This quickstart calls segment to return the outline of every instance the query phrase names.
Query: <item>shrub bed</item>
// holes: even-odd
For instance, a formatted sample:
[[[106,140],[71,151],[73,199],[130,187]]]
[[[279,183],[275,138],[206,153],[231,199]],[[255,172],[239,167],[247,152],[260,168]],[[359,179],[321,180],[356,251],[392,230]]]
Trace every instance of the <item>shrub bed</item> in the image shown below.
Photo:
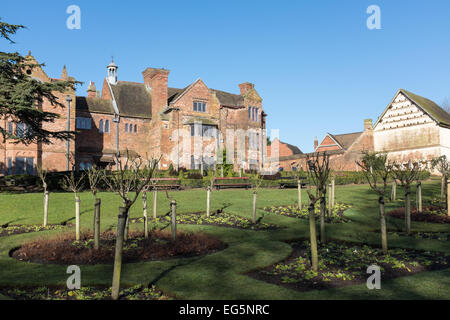
[[[286,216],[291,217],[305,219],[309,219],[309,214],[307,205],[300,210],[297,205],[282,206],[278,206],[264,207],[264,211],[265,210],[269,212]],[[325,219],[327,223],[339,223],[348,222],[349,220],[344,217],[344,212],[352,206],[347,204],[341,203],[337,203],[332,210],[332,214],[330,217],[328,214],[328,204],[326,207],[326,215]],[[315,209],[315,213],[316,217],[320,217],[320,204],[316,202]]]
[[[15,251],[11,252],[11,256],[16,259],[22,261],[46,264],[80,265],[108,264],[114,262],[115,242],[115,233],[111,232],[104,232],[101,237],[100,248],[97,250],[93,249],[94,241],[91,234],[83,234],[80,241],[75,241],[73,234],[65,234],[52,238],[42,238],[36,241],[27,243]],[[141,261],[160,260],[176,257],[189,257],[202,255],[214,252],[225,248],[225,244],[213,237],[202,233],[192,233],[178,232],[176,240],[172,241],[170,232],[152,231],[148,239],[145,239],[142,232],[129,232],[129,240],[124,242],[123,255],[123,263],[128,263]]]
[[[0,237],[8,236],[13,235],[25,233],[37,232],[51,230],[60,230],[67,226],[72,226],[70,225],[48,225],[45,227],[41,225],[14,225],[10,226],[5,226],[0,228]]]
[[[21,288],[0,288],[0,293],[17,300],[111,300],[111,288],[87,287],[83,287],[78,290],[70,290],[65,287],[23,287]],[[122,289],[119,294],[119,300],[170,300],[171,298],[165,295],[154,286],[150,288],[139,285],[130,288]]]
[[[367,268],[372,265],[380,266],[382,279],[388,279],[417,273],[423,271],[448,268],[450,261],[450,255],[441,253],[401,249],[390,249],[388,254],[384,255],[381,249],[371,247],[364,245],[330,242],[326,244],[319,244],[319,272],[311,270],[310,258],[310,247],[308,241],[292,243],[293,255],[285,261],[259,271],[251,272],[249,276],[272,283],[301,291],[333,288],[366,283],[367,279]]]
[[[211,214],[209,218],[207,217],[205,213],[197,213],[185,214],[177,215],[177,223],[182,224],[205,225],[209,225],[242,229],[251,230],[274,230],[280,228],[277,226],[272,224],[266,223],[259,221],[255,224],[249,219],[235,215],[223,212],[216,212]],[[167,216],[159,217],[156,221],[156,223],[170,223],[171,218],[168,214]],[[135,218],[130,220],[133,223],[143,223],[145,219],[141,218]]]

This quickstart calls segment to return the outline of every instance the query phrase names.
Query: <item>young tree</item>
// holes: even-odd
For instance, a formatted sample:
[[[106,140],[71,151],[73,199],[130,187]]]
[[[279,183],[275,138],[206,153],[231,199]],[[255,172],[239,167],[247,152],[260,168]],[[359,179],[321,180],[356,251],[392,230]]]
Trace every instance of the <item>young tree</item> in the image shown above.
[[[419,163],[410,161],[406,164],[398,163],[395,162],[391,165],[392,175],[397,182],[404,188],[405,192],[405,225],[407,234],[411,234],[411,184],[415,181],[419,180],[420,175],[421,171]]]
[[[450,172],[450,163],[445,155],[443,155],[443,156],[435,158],[432,161],[432,167],[436,170],[442,175],[441,182],[441,194],[440,196],[442,201],[446,200],[445,199],[446,189],[446,182],[448,178],[448,176]]]
[[[101,199],[97,198],[98,186],[102,176],[102,170],[97,167],[98,166],[93,165],[87,172],[88,179],[91,192],[93,196],[94,202],[94,210],[93,225],[94,243],[94,247],[97,251],[99,249],[100,237],[101,205]]]
[[[76,240],[79,241],[80,239],[80,199],[78,193],[82,190],[83,186],[83,182],[85,173],[81,173],[81,174],[78,178],[75,173],[74,166],[72,166],[72,171],[68,174],[64,176],[63,187],[65,190],[73,192],[75,197],[75,210],[76,232]]]
[[[109,187],[111,191],[115,192],[122,198],[123,206],[119,208],[119,212],[117,229],[114,267],[112,289],[112,299],[117,300],[119,296],[123,246],[125,230],[128,217],[129,211],[138,198],[141,192],[149,185],[160,160],[148,160],[144,161],[141,157],[131,158],[127,152],[125,163],[116,155],[116,161],[118,166],[116,173],[109,170],[104,172],[103,179]],[[134,192],[133,196],[130,192]]]
[[[48,223],[48,209],[49,197],[49,193],[47,187],[46,177],[47,175],[47,171],[42,168],[42,166],[38,166],[37,169],[38,174],[41,180],[43,185],[44,195],[44,219],[43,226],[46,227]]]
[[[252,223],[255,224],[256,224],[257,220],[256,218],[257,204],[258,191],[261,185],[263,180],[262,178],[263,177],[258,174],[255,177],[255,181],[253,195],[253,200],[252,219]]]
[[[385,214],[385,203],[384,199],[387,187],[387,180],[391,172],[391,168],[387,161],[387,154],[383,154],[372,152],[364,152],[362,159],[356,162],[359,167],[361,168],[364,175],[370,186],[378,195],[379,210],[381,230],[381,236],[382,250],[386,255],[388,251],[387,234],[387,230]]]
[[[310,180],[316,187],[319,193],[320,197],[320,232],[321,242],[326,243],[325,226],[326,203],[327,183],[329,177],[330,172],[329,161],[329,155],[325,152],[322,153],[314,153],[312,156],[308,155],[306,159],[309,166],[309,170]]]
[[[73,137],[73,132],[63,131],[53,131],[47,130],[48,126],[44,126],[45,123],[53,123],[60,115],[56,113],[45,111],[40,107],[45,100],[55,107],[65,108],[64,101],[61,102],[54,94],[56,92],[62,93],[74,90],[76,85],[81,82],[71,80],[67,81],[43,82],[32,78],[30,75],[33,69],[44,66],[44,64],[36,64],[26,57],[21,56],[19,53],[12,53],[0,52],[0,118],[7,118],[16,123],[23,123],[27,129],[24,134],[18,134],[8,131],[7,128],[0,127],[0,133],[4,140],[14,140],[14,142],[28,144],[39,142],[44,143],[51,143],[52,139],[69,139]],[[14,43],[10,37],[25,26],[20,25],[13,25],[0,21],[0,36],[11,43]]]

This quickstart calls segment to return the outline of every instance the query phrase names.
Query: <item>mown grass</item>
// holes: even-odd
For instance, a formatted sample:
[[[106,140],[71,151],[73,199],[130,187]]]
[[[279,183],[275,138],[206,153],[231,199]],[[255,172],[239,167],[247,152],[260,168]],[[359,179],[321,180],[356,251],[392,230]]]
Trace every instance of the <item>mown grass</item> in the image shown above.
[[[261,189],[258,195],[258,217],[264,216],[262,221],[285,227],[279,230],[253,231],[211,226],[179,225],[180,230],[202,231],[216,236],[228,244],[227,249],[207,256],[185,259],[127,264],[122,268],[122,282],[124,286],[142,284],[155,285],[167,294],[183,299],[450,299],[450,269],[423,273],[382,282],[382,290],[369,291],[365,285],[319,291],[299,292],[250,278],[246,273],[281,261],[290,255],[291,247],[284,241],[309,238],[308,221],[265,212],[262,208],[266,206],[295,204],[297,197],[297,190]],[[378,246],[380,242],[377,198],[366,185],[337,186],[336,193],[337,200],[354,205],[344,215],[352,221],[348,223],[327,225],[327,235],[330,240],[344,240]],[[74,232],[74,228],[68,228],[64,231],[47,231],[0,238],[0,286],[53,285],[64,285],[67,279],[66,266],[33,264],[16,261],[8,256],[10,250],[37,237],[49,237],[62,232]],[[42,224],[42,194],[0,194],[0,224]],[[222,190],[212,192],[212,210],[224,208],[226,212],[250,218],[252,206],[252,190]],[[74,196],[69,193],[52,193],[50,197],[49,224],[74,223]],[[389,246],[450,253],[450,244],[446,241],[417,239],[390,234]],[[178,202],[177,213],[184,213],[205,211],[206,193],[203,189],[168,193]],[[112,276],[112,265],[82,266],[82,285],[88,286],[101,285],[110,285]],[[102,230],[115,229],[118,211],[121,201],[117,195],[110,193],[99,193],[102,203]],[[87,231],[92,228],[93,212],[93,199],[90,193],[81,193],[81,227]],[[412,231],[450,232],[450,226],[413,222]],[[426,202],[439,195],[439,181],[430,181],[423,184],[423,197]],[[169,201],[163,191],[158,193],[158,216],[169,212]],[[388,230],[394,232],[403,231],[403,220],[388,217]],[[140,198],[131,211],[131,217],[142,217],[142,202]],[[402,206],[402,200],[387,204],[387,210]],[[142,224],[132,224],[131,229],[143,229]],[[149,215],[152,209],[152,198],[149,193]],[[402,188],[397,188],[398,199],[402,198]],[[306,191],[303,191],[303,200],[306,205]]]

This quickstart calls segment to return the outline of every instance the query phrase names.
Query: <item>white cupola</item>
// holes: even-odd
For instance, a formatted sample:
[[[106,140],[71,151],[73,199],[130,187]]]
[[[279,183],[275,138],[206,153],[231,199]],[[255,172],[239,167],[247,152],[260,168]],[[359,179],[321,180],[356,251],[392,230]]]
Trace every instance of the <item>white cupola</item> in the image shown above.
[[[115,64],[113,60],[107,67],[108,73],[107,79],[110,84],[115,85],[117,84],[117,77],[118,79],[117,72],[118,66],[116,65]]]

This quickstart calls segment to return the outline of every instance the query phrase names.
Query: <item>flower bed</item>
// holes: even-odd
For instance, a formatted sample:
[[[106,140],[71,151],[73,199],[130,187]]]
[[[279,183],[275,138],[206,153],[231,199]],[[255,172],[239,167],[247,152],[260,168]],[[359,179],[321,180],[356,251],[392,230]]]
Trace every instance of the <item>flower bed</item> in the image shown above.
[[[311,270],[310,257],[310,247],[308,241],[292,243],[294,251],[290,258],[285,261],[259,271],[251,272],[249,276],[272,283],[303,291],[318,289],[325,289],[365,283],[367,279],[367,268],[372,265],[380,266],[382,280],[416,273],[427,270],[447,268],[450,261],[450,255],[446,255],[436,252],[429,252],[401,249],[390,249],[388,254],[384,255],[380,249],[363,245],[330,242],[324,245],[320,244],[318,249],[319,253],[319,272]]]
[[[8,226],[4,228],[0,228],[0,237],[26,233],[45,231],[52,230],[60,230],[64,228],[65,226],[61,225],[49,225],[45,227],[41,225],[11,225],[13,226]],[[70,225],[66,225],[68,226],[72,226]]]
[[[75,241],[73,234],[66,234],[51,238],[44,238],[24,244],[19,249],[12,251],[10,255],[14,258],[22,261],[47,264],[76,265],[110,264],[114,261],[115,245],[115,233],[111,232],[107,232],[101,235],[100,246],[98,250],[94,250],[94,242],[91,234],[83,234],[80,241]],[[152,231],[148,239],[145,239],[142,232],[130,232],[128,240],[124,242],[122,262],[126,263],[142,261],[160,260],[177,257],[182,258],[197,256],[215,252],[225,248],[225,244],[216,238],[202,233],[193,233],[177,232],[177,238],[173,242],[170,232]]]
[[[202,225],[209,225],[242,229],[249,230],[274,230],[280,228],[277,226],[272,224],[261,222],[260,221],[255,224],[249,219],[240,216],[227,213],[223,212],[217,213],[212,213],[209,218],[203,213],[199,213],[185,214],[177,215],[177,223],[181,224]],[[167,216],[160,217],[159,216],[155,223],[170,223],[171,219],[170,215],[165,215]],[[133,223],[143,223],[144,218],[134,218],[130,220]],[[155,220],[150,220],[153,222]]]
[[[111,300],[111,288],[82,287],[80,290],[70,290],[66,288],[54,287],[30,287],[26,288],[0,288],[0,293],[17,300]],[[119,298],[121,300],[169,300],[170,298],[154,287],[149,288],[139,285],[131,288],[127,288],[120,291]]]
[[[309,217],[308,207],[305,206],[300,210],[297,205],[291,205],[287,206],[278,206],[264,207],[264,210],[273,213],[295,218],[308,219]],[[326,222],[331,223],[338,223],[349,222],[344,216],[344,212],[352,206],[347,204],[341,203],[337,203],[333,208],[331,217],[328,214],[328,205],[326,208],[326,214],[325,218]],[[320,217],[320,204],[317,203],[315,207],[315,213],[316,217]]]

